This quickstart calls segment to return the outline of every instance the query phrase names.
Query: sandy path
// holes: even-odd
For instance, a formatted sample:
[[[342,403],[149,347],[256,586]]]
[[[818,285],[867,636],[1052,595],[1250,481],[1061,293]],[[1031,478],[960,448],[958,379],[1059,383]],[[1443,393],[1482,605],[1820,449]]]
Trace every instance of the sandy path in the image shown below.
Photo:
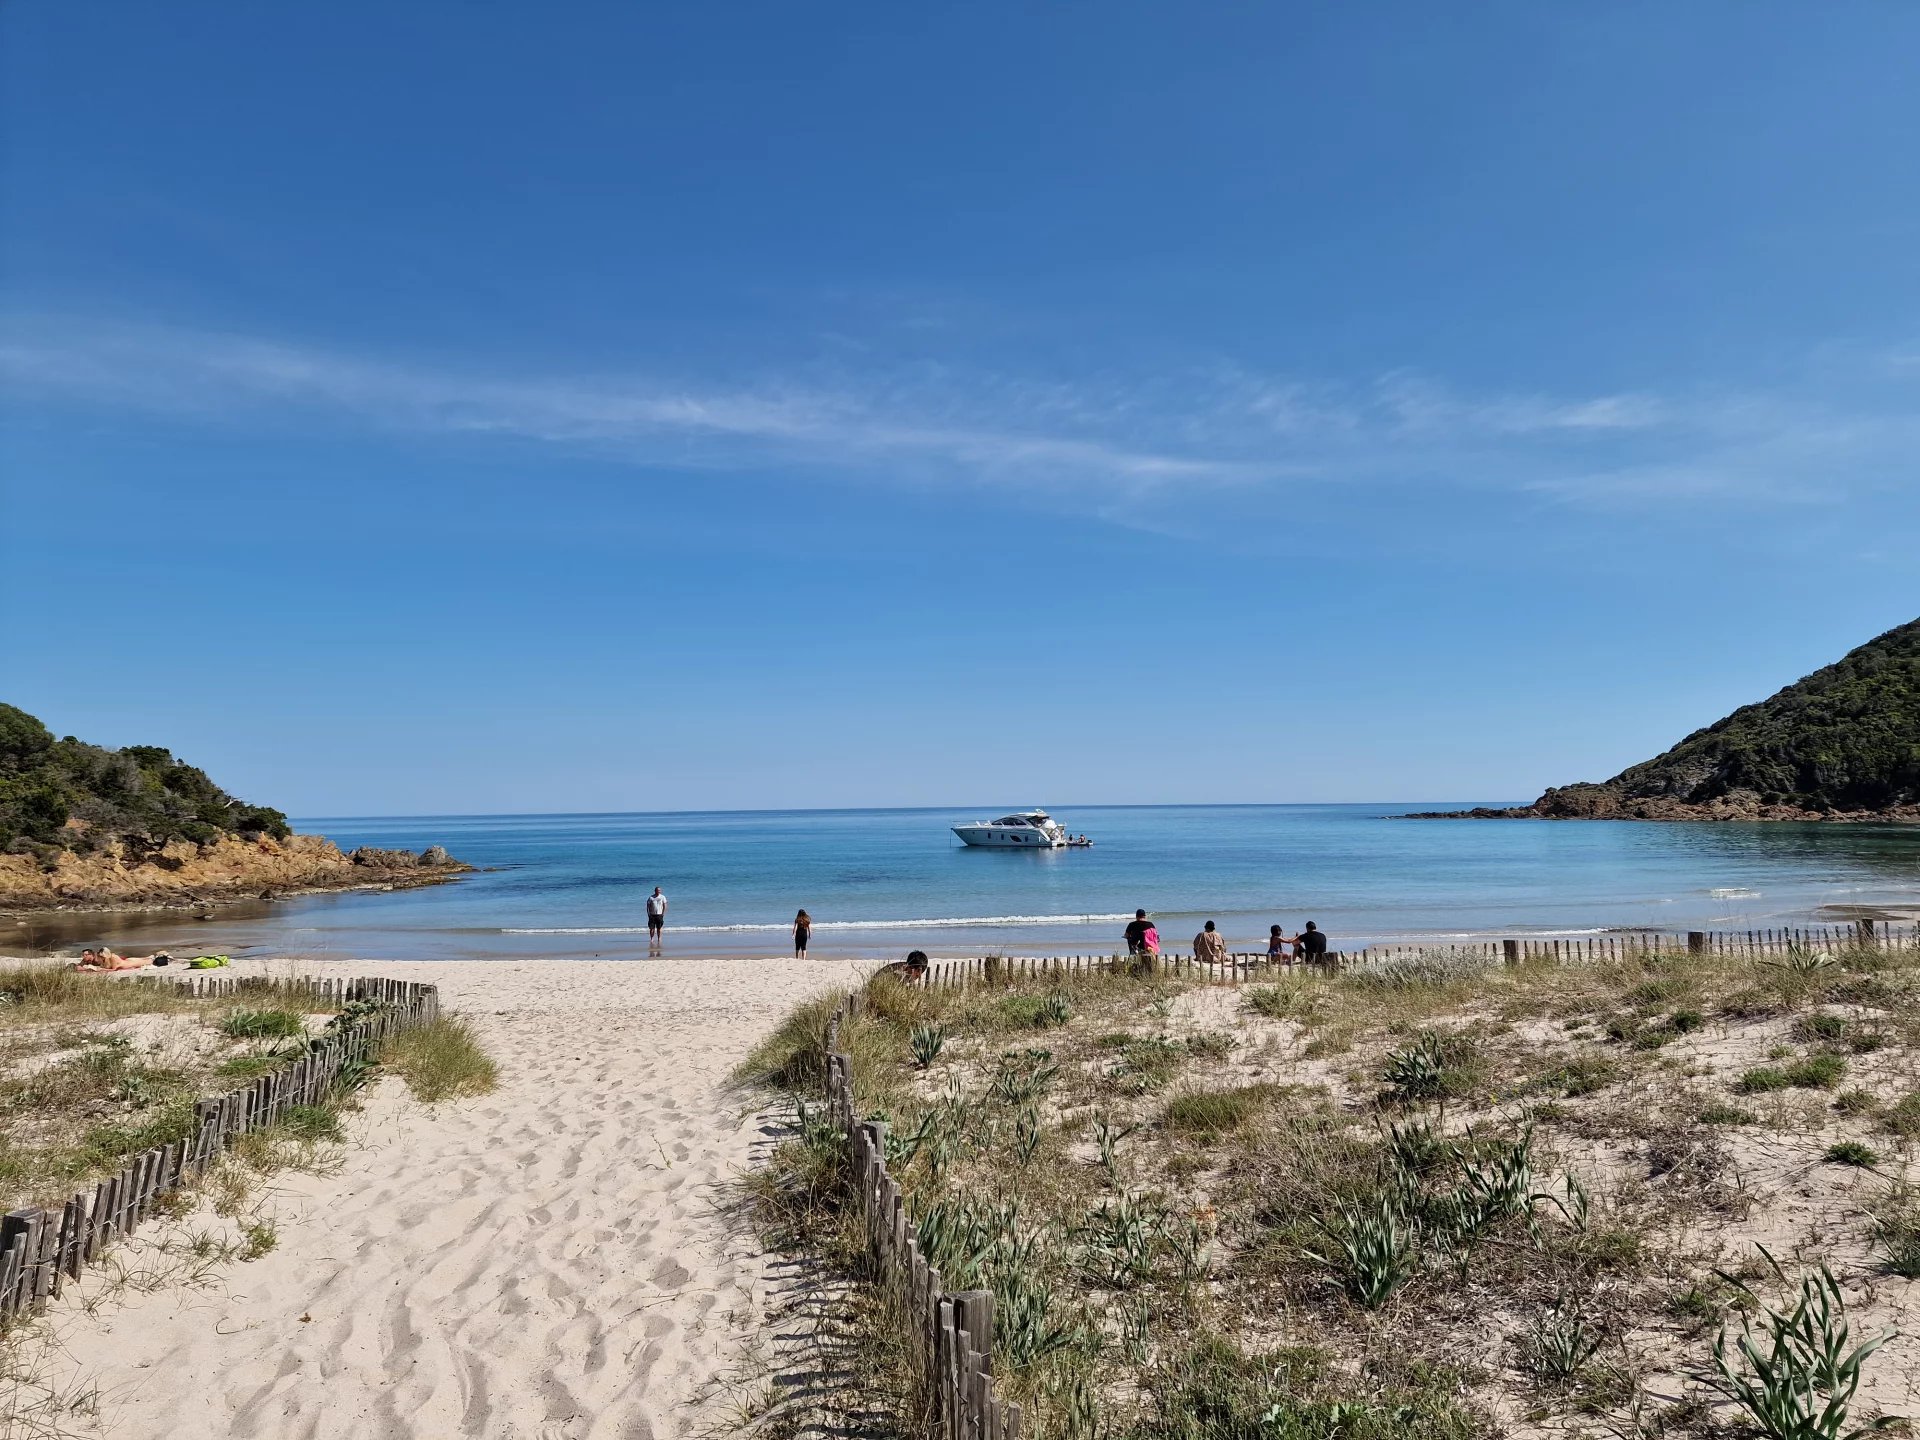
[[[425,1110],[389,1080],[373,1094],[342,1172],[330,1177],[290,1176],[276,1205],[281,1241],[269,1256],[223,1268],[211,1289],[162,1291],[87,1317],[68,1301],[52,1320],[68,1364],[101,1390],[97,1433],[119,1440],[235,1436],[380,1440],[384,1437],[657,1437],[725,1433],[737,1397],[715,1378],[740,1371],[760,1327],[768,1264],[742,1219],[721,1212],[767,1127],[724,1083],[730,1067],[798,1000],[851,974],[843,964],[724,960],[643,963],[541,961],[305,966],[307,972],[383,973],[438,982],[449,1005],[474,1019],[502,1069],[496,1094]]]

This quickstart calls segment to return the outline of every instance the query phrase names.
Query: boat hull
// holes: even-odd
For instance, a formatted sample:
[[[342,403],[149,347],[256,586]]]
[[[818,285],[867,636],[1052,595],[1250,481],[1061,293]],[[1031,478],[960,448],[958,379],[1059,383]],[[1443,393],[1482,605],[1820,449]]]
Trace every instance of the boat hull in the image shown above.
[[[1037,832],[981,825],[983,826],[953,826],[953,832],[968,847],[1040,850],[1065,847],[1065,842],[1053,840]]]

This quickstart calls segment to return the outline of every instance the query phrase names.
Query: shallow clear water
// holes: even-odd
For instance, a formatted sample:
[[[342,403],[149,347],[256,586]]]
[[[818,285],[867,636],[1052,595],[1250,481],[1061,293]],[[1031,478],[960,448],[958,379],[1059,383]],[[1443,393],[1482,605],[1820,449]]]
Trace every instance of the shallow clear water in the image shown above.
[[[223,911],[210,921],[123,915],[0,928],[0,950],[100,938],[127,947],[391,958],[646,956],[643,899],[656,883],[670,896],[668,953],[785,954],[793,912],[804,905],[816,919],[814,954],[896,955],[916,946],[937,954],[1111,950],[1135,906],[1153,911],[1169,941],[1182,947],[1206,918],[1250,948],[1272,922],[1294,929],[1311,917],[1344,949],[1370,942],[1510,933],[1574,935],[1621,927],[1741,929],[1815,918],[1823,905],[1908,906],[1920,899],[1920,827],[1400,820],[1406,805],[1060,808],[1057,820],[1096,839],[1093,849],[1026,853],[965,849],[949,826],[1007,809],[316,819],[296,822],[341,844],[420,847],[437,842],[485,870],[454,884],[414,891],[317,896]]]

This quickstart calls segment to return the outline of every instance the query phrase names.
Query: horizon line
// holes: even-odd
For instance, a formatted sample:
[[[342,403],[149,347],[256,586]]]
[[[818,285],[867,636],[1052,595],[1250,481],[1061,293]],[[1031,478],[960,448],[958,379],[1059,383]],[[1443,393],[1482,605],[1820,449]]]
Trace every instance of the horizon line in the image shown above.
[[[728,815],[906,813],[942,813],[965,809],[993,809],[989,807],[954,805],[869,805],[861,806],[720,807],[661,810],[461,811],[288,816],[309,823],[367,820],[456,819],[535,819]],[[1108,802],[1064,805],[1061,810],[1348,808],[1431,805],[1464,808],[1525,806],[1532,801],[1524,800],[1365,800],[1302,802]]]

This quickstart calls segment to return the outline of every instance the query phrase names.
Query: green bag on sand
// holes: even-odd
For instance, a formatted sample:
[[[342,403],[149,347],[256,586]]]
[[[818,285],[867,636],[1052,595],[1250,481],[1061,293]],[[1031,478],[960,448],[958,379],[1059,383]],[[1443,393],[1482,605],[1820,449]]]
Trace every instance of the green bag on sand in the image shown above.
[[[202,955],[185,962],[187,968],[200,969],[206,969],[227,967],[230,963],[229,957],[222,955]]]

